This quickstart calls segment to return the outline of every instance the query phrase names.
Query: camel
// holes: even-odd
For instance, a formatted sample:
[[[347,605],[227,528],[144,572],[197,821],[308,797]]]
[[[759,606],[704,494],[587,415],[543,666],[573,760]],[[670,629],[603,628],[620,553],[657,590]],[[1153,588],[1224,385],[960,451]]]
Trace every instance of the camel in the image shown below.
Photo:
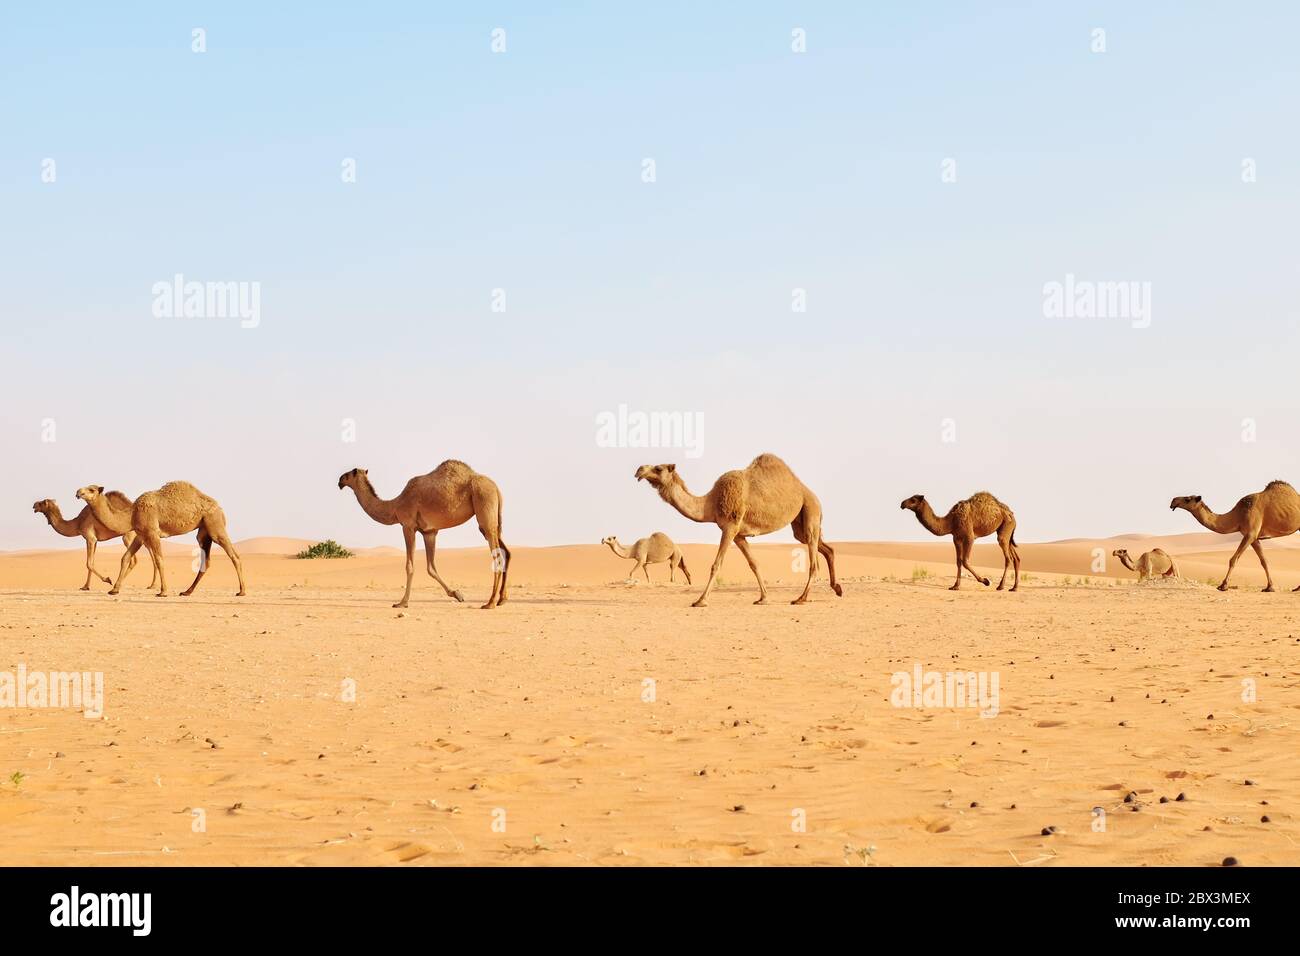
[[[1113,556],[1119,559],[1121,563],[1125,568],[1138,573],[1140,582],[1152,579],[1157,576],[1164,578],[1179,576],[1175,563],[1170,555],[1162,549],[1156,548],[1142,554],[1134,563],[1126,549],[1119,549],[1112,552]]]
[[[798,479],[784,461],[772,454],[760,454],[745,469],[729,471],[720,476],[706,495],[696,496],[690,493],[677,473],[675,464],[643,465],[635,473],[636,481],[644,480],[657,490],[661,498],[685,517],[700,523],[716,523],[721,530],[721,540],[704,590],[692,606],[705,607],[727,549],[733,541],[747,561],[758,582],[761,594],[755,604],[767,604],[767,589],[748,546],[748,537],[774,532],[789,524],[796,539],[807,546],[809,561],[808,578],[802,593],[792,604],[806,604],[818,565],[817,554],[825,555],[829,571],[831,588],[841,597],[843,590],[836,578],[833,548],[822,539],[822,509],[818,497]]]
[[[630,548],[622,547],[615,536],[603,538],[600,544],[609,546],[614,554],[622,558],[634,559],[636,563],[629,573],[628,580],[631,581],[636,570],[641,569],[649,583],[648,564],[668,562],[670,566],[670,582],[675,581],[675,569],[679,567],[685,575],[688,586],[692,582],[681,551],[665,533],[655,532],[650,537],[637,540]]]
[[[99,520],[87,505],[72,521],[64,520],[56,502],[49,498],[34,503],[33,512],[43,514],[52,528],[59,534],[69,537],[81,536],[85,540],[87,577],[81,590],[89,591],[92,577],[112,586],[111,578],[100,574],[95,567],[95,556],[98,542],[111,540],[122,536],[128,547],[135,537],[129,526],[129,519],[132,501],[119,491],[112,491],[107,493],[112,505],[109,523]]]
[[[1225,591],[1236,563],[1248,546],[1253,548],[1265,572],[1267,584],[1263,592],[1274,592],[1271,575],[1260,542],[1266,539],[1288,536],[1300,529],[1300,496],[1288,482],[1276,480],[1269,483],[1263,491],[1247,495],[1239,500],[1232,510],[1224,514],[1216,514],[1207,507],[1199,495],[1172,498],[1170,509],[1186,509],[1203,527],[1220,534],[1241,533],[1241,542],[1229,561],[1227,572],[1218,590]]]
[[[901,502],[900,508],[913,511],[922,525],[935,536],[952,535],[956,552],[957,578],[950,590],[960,590],[962,568],[987,587],[991,581],[981,576],[970,567],[969,560],[976,539],[996,532],[998,543],[1004,555],[1004,571],[997,590],[1003,590],[1009,566],[1014,565],[1014,582],[1009,592],[1018,591],[1020,559],[1014,537],[1016,522],[1012,510],[989,493],[981,491],[955,504],[942,519],[936,515],[923,495],[914,495]]]
[[[197,530],[197,540],[201,550],[201,557],[195,580],[180,596],[190,596],[208,569],[211,547],[214,540],[225,551],[235,568],[239,584],[238,597],[246,596],[246,591],[241,559],[227,535],[225,515],[217,502],[188,482],[174,481],[163,485],[160,489],[141,494],[135,501],[131,515],[131,526],[136,535],[123,558],[117,584],[108,593],[117,595],[131,567],[127,564],[142,545],[148,548],[156,569],[160,588],[157,597],[168,596],[161,542],[162,538],[183,534]],[[85,492],[87,503],[101,519],[108,505],[101,486],[89,486],[78,493]]]
[[[506,602],[506,581],[511,553],[501,538],[502,520],[501,495],[497,485],[488,477],[478,473],[461,461],[446,460],[430,473],[412,478],[397,498],[386,500],[379,498],[369,480],[367,470],[355,468],[338,478],[338,488],[351,487],[361,507],[372,519],[384,525],[401,524],[406,550],[406,587],[403,597],[393,607],[408,607],[413,577],[415,536],[418,531],[423,537],[428,572],[450,597],[463,603],[463,593],[450,588],[437,573],[434,560],[437,531],[461,525],[473,516],[490,549],[494,574],[491,594],[483,609],[490,609]]]

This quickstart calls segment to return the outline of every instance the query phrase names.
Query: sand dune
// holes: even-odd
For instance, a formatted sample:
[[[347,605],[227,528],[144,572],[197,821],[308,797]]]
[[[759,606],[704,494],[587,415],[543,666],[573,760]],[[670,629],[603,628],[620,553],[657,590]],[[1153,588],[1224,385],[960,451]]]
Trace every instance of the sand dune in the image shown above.
[[[192,598],[153,598],[142,566],[119,598],[77,590],[83,575],[77,550],[0,554],[0,670],[103,672],[105,717],[92,721],[69,709],[0,707],[0,811],[7,864],[638,864],[1005,865],[1214,864],[1231,854],[1249,865],[1298,864],[1300,595],[1256,593],[1262,575],[1250,555],[1238,566],[1241,589],[1222,594],[1203,584],[1140,586],[1111,560],[1106,574],[1090,573],[1091,551],[1118,539],[1023,545],[1027,579],[1016,596],[967,583],[953,594],[951,544],[838,543],[845,598],[835,599],[821,578],[809,606],[789,606],[801,580],[787,544],[754,548],[778,603],[755,608],[752,576],[738,553],[729,554],[710,608],[692,609],[714,547],[684,547],[696,586],[666,585],[667,566],[652,566],[653,585],[623,583],[631,564],[597,545],[517,549],[510,602],[491,613],[478,610],[491,582],[486,548],[439,551],[439,571],[471,600],[454,604],[419,568],[410,609],[391,609],[402,589],[402,555],[375,552],[346,560],[297,561],[298,540],[266,539],[244,547],[251,596],[240,600],[223,555]],[[891,679],[916,667],[998,674],[999,713],[986,719],[968,707],[894,707]],[[1227,555],[1218,539],[1177,544],[1188,577],[1221,576]],[[1300,584],[1300,554],[1269,547],[1278,585]],[[185,549],[168,557],[174,591],[190,583]],[[996,545],[979,546],[977,565],[1000,574]],[[1255,681],[1257,700],[1243,701],[1243,680]]]

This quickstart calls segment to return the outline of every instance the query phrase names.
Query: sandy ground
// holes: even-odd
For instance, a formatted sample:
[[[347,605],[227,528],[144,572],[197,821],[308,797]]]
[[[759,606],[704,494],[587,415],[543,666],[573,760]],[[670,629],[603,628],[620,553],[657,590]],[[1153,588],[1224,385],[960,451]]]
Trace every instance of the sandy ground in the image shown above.
[[[695,587],[666,584],[666,565],[651,568],[655,584],[626,585],[628,563],[595,546],[517,550],[510,602],[491,613],[478,610],[489,586],[487,549],[440,551],[439,571],[471,601],[454,604],[424,573],[421,555],[411,607],[398,612],[402,557],[384,548],[344,561],[298,561],[286,555],[300,543],[267,539],[243,544],[251,595],[236,600],[230,565],[219,554],[195,597],[153,598],[147,561],[136,568],[120,598],[77,590],[84,575],[78,550],[0,554],[0,670],[103,672],[104,718],[91,720],[71,708],[0,707],[0,864],[421,864],[1216,865],[1229,855],[1248,865],[1300,864],[1300,593],[1300,552],[1286,542],[1266,544],[1280,592],[1262,595],[1253,554],[1240,562],[1236,591],[1214,591],[1235,540],[1196,535],[1022,545],[1028,577],[1016,595],[967,582],[952,594],[951,544],[837,544],[846,595],[837,600],[820,578],[811,605],[789,606],[797,592],[789,544],[755,547],[777,603],[755,608],[752,576],[734,551],[708,609],[690,609],[714,549],[687,546]],[[975,707],[891,705],[892,674],[931,671],[989,672],[999,678],[998,714],[984,719]],[[1111,559],[1108,575],[1092,571],[1092,549],[1160,545],[1177,554],[1184,582],[1142,587]],[[171,544],[172,590],[189,584],[189,543]],[[977,565],[1001,573],[994,545],[977,550]],[[119,549],[103,547],[99,567],[115,576]],[[1243,680],[1254,681],[1257,700],[1243,701]]]

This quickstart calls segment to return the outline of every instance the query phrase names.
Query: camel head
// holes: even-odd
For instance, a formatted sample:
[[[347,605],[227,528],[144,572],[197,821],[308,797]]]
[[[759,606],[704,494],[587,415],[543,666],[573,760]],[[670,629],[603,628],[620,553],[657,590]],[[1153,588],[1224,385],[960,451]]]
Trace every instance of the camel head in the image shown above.
[[[1126,549],[1117,549],[1112,552],[1112,556],[1119,558],[1124,558],[1129,557],[1128,553]]]
[[[104,490],[103,486],[86,486],[79,489],[76,493],[77,498],[84,501],[90,505],[95,499],[104,494]]]
[[[909,497],[900,503],[900,508],[916,512],[920,509],[925,502],[925,496],[919,494]]]
[[[602,539],[600,543],[603,546],[608,546],[616,542],[616,536],[610,536]]]
[[[672,483],[676,478],[676,464],[661,464],[659,465],[644,465],[639,467],[635,474],[636,481],[645,480],[652,486],[656,488],[662,488]]]
[[[34,503],[33,508],[33,512],[48,516],[53,511],[57,509],[56,503],[51,499],[43,499]]]
[[[339,477],[338,482],[338,488],[341,490],[346,487],[352,487],[355,493],[357,485],[367,478],[368,472],[366,469],[361,469],[355,468]]]
[[[1180,508],[1190,511],[1202,503],[1202,497],[1198,495],[1193,496],[1186,496],[1173,498],[1170,505],[1170,510],[1176,510]]]

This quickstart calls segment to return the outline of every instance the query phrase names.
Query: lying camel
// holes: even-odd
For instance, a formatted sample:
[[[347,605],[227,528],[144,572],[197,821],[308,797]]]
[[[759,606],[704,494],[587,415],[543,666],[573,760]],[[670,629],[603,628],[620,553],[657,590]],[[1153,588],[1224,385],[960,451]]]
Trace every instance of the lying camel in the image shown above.
[[[34,503],[32,510],[45,516],[51,527],[59,534],[69,537],[81,536],[85,540],[87,577],[81,590],[89,591],[92,578],[97,578],[106,584],[113,585],[110,577],[100,574],[95,567],[95,556],[98,542],[123,537],[124,543],[129,546],[136,536],[130,527],[131,500],[119,491],[109,491],[107,495],[112,506],[112,513],[121,520],[100,521],[94,514],[89,506],[84,507],[75,518],[69,521],[64,519],[56,502],[49,498]]]
[[[648,583],[650,581],[647,565],[667,561],[670,566],[670,582],[675,582],[675,569],[679,567],[685,575],[688,586],[692,582],[681,551],[665,533],[655,532],[650,537],[639,539],[629,548],[620,545],[615,536],[605,537],[601,543],[610,547],[614,554],[622,558],[634,559],[636,563],[628,576],[629,581],[638,569],[642,570]]]
[[[1119,549],[1112,552],[1113,556],[1119,559],[1125,568],[1138,573],[1140,581],[1145,581],[1157,576],[1164,578],[1178,576],[1177,568],[1171,556],[1162,549],[1156,548],[1142,554],[1134,564],[1126,549]]]

